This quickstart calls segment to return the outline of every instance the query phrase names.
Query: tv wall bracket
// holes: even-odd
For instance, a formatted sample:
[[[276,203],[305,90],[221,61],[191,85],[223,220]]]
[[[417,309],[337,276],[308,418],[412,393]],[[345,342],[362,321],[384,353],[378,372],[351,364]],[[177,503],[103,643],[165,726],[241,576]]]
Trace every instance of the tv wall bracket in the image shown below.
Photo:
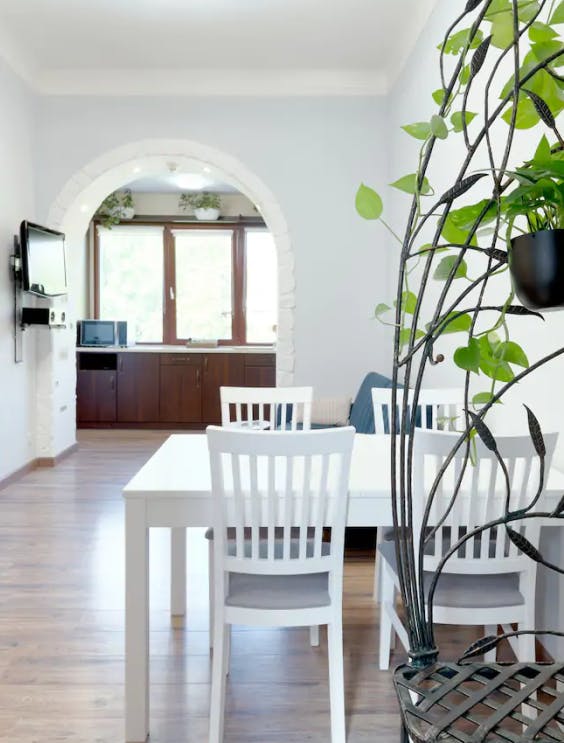
[[[19,238],[14,235],[14,251],[10,258],[10,266],[12,270],[13,283],[14,287],[14,357],[15,363],[21,363],[23,360],[23,332],[24,328],[21,322],[23,303],[23,283],[21,259],[21,252]]]

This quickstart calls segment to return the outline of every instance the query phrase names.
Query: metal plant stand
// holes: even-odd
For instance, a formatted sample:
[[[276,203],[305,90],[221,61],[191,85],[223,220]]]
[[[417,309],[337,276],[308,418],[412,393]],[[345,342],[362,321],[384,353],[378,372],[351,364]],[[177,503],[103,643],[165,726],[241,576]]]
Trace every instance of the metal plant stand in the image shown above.
[[[476,335],[476,322],[488,312],[499,318],[500,327],[509,315],[543,316],[512,303],[513,293],[501,307],[487,301],[486,287],[494,274],[507,267],[508,257],[499,210],[500,198],[515,181],[508,166],[516,125],[517,101],[527,97],[550,136],[556,139],[552,151],[561,149],[563,142],[548,104],[530,89],[535,75],[543,71],[561,84],[564,78],[554,70],[555,61],[564,55],[562,44],[553,45],[540,60],[522,63],[520,49],[530,28],[550,6],[549,0],[523,4],[523,0],[508,0],[509,12],[496,0],[469,0],[446,33],[440,56],[443,99],[429,135],[422,146],[414,196],[403,240],[396,295],[392,411],[399,402],[399,416],[391,416],[392,455],[391,460],[392,501],[398,575],[409,642],[410,662],[395,669],[394,680],[402,715],[402,740],[423,743],[435,741],[483,742],[564,741],[564,663],[485,663],[474,660],[509,635],[481,639],[467,650],[458,663],[440,662],[433,629],[433,594],[442,565],[468,537],[462,537],[445,556],[428,592],[422,581],[424,547],[441,525],[428,526],[430,507],[450,460],[446,461],[429,491],[418,538],[414,534],[412,499],[413,450],[418,396],[428,367],[444,360],[434,347],[449,324],[467,315],[469,346]],[[466,153],[450,189],[440,196],[431,196],[432,206],[426,210],[421,206],[433,151],[444,137],[441,122],[449,117],[452,96],[462,97],[460,117]],[[458,427],[461,433],[451,455],[465,447],[465,467],[471,467],[471,436],[477,434],[503,465],[494,437],[484,419],[489,409],[516,383],[550,360],[564,354],[561,347],[508,379],[498,378],[489,398],[476,405],[469,396],[471,369],[465,372],[465,418]],[[503,528],[520,550],[532,559],[562,574],[562,567],[548,564],[533,546],[518,532],[519,524],[529,518],[564,518],[564,498],[551,514],[536,509],[543,486],[544,443],[541,429],[532,411],[527,410],[532,445],[541,461],[541,480],[538,493],[528,508],[511,511],[509,478],[505,514],[477,529]],[[480,208],[460,239],[445,238],[445,227],[456,200],[484,178],[491,179],[491,196],[480,203]],[[423,330],[419,327],[423,298],[446,242],[452,256],[438,300],[433,299],[433,316]],[[502,49],[483,33],[495,13],[510,12],[514,39]],[[445,74],[445,53],[450,39],[463,21],[469,27],[467,38],[450,77]],[[481,126],[470,136],[466,121],[466,107],[471,87],[474,94],[479,84],[484,90]],[[484,260],[482,273],[463,290],[454,282],[470,251]],[[493,124],[509,110],[506,144],[497,160],[490,135]],[[490,95],[501,64],[511,60],[514,72],[510,86]],[[406,301],[407,277],[414,260],[420,263],[420,281],[417,295]],[[494,213],[491,241],[487,247],[479,247],[475,235],[486,220],[491,224]],[[477,174],[473,159],[480,146],[487,154],[490,166]],[[407,394],[400,403],[396,393],[402,385],[413,389],[413,398],[408,407]],[[419,248],[422,232],[431,229],[433,236],[423,249]],[[465,468],[453,487],[452,501],[457,498]]]

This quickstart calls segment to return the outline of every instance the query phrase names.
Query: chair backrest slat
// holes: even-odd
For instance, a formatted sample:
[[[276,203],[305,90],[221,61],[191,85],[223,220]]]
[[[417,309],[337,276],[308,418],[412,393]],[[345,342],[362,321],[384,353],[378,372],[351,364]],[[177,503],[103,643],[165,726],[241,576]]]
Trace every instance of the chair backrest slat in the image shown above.
[[[445,554],[461,537],[503,515],[507,496],[506,482],[502,467],[495,454],[476,438],[471,444],[469,460],[466,464],[460,489],[453,504],[452,499],[455,483],[462,469],[466,452],[465,443],[460,446],[444,472],[430,509],[427,528],[443,523],[426,543],[424,562],[425,570],[433,571]],[[458,573],[498,573],[530,570],[532,562],[507,537],[505,527],[501,525],[478,533],[467,539],[446,563],[443,572]],[[440,431],[416,431],[414,438],[414,468],[413,472],[414,502],[417,506],[414,531],[419,532],[422,527],[421,517],[435,478],[459,439],[459,434]],[[529,436],[497,436],[496,441],[511,484],[510,510],[514,511],[529,504],[537,491],[540,471],[539,460]],[[541,536],[538,518],[512,522],[511,527],[524,535],[536,547]],[[558,434],[544,434],[546,450],[545,473],[549,470]],[[418,533],[413,536],[418,542]]]
[[[463,409],[464,393],[462,389],[454,388],[440,388],[434,389],[428,388],[420,390],[418,398],[417,427],[426,430],[452,430],[461,429],[464,421]],[[372,392],[373,408],[376,434],[390,433],[391,425],[391,408],[392,390],[388,388],[379,388],[373,387]],[[398,429],[401,417],[404,395],[407,393],[408,421],[412,412],[413,390],[398,389],[396,400],[396,418]]]
[[[292,574],[335,571],[342,560],[350,462],[354,437],[354,427],[301,432],[280,432],[276,437],[266,432],[209,426],[207,430],[212,479],[212,495],[214,503],[214,558],[223,562],[225,571],[270,574]],[[323,527],[331,527],[332,537],[330,550],[322,549]],[[227,530],[236,527],[235,554],[229,544]],[[244,535],[250,531],[250,547],[245,547]]]
[[[222,426],[237,425],[244,427],[259,427],[265,424],[271,432],[278,429],[285,430],[297,430],[299,426],[304,430],[309,430],[311,426],[311,409],[313,394],[313,387],[276,387],[272,388],[260,387],[229,387],[221,386],[220,391]]]

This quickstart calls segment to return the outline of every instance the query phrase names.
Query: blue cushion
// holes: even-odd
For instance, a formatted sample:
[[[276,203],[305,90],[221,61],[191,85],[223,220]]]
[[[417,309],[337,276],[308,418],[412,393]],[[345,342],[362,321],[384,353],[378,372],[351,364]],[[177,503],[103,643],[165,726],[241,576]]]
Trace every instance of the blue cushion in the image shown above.
[[[392,389],[392,380],[376,372],[370,372],[365,377],[361,385],[351,408],[349,423],[354,427],[358,433],[362,433],[371,434],[375,433],[375,427],[371,389],[374,387],[388,389]],[[384,434],[390,434],[390,422],[388,409],[383,410]],[[416,415],[416,427],[421,427],[421,410],[418,409]],[[430,409],[426,412],[428,420],[432,416],[432,412]],[[403,389],[403,385],[398,383],[398,388]],[[430,419],[428,423],[430,426]]]
[[[392,388],[392,380],[376,372],[369,372],[365,377],[359,389],[351,408],[349,421],[350,425],[354,426],[358,433],[372,434],[375,433],[375,428],[371,388],[373,387],[384,388]],[[389,432],[389,426],[386,415],[387,411],[384,411],[385,434]]]

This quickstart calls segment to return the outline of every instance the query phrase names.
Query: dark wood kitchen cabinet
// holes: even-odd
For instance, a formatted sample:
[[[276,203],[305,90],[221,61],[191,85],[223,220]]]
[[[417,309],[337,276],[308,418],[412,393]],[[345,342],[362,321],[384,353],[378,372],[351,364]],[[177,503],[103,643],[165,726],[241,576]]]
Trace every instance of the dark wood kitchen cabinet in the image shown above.
[[[202,423],[202,360],[199,354],[171,354],[160,354],[159,416],[159,421],[166,423]]]
[[[276,386],[276,358],[274,354],[264,354],[244,354],[245,363],[244,386],[251,387],[272,387]]]
[[[244,358],[242,354],[224,353],[203,355],[202,419],[207,424],[221,424],[220,386],[244,386],[245,380]]]
[[[154,353],[118,353],[117,370],[117,422],[146,423],[157,421],[159,417],[159,355]]]
[[[220,386],[275,386],[275,353],[218,352],[214,353],[128,351],[116,350],[103,351],[77,350],[77,426],[85,428],[169,428],[202,429],[209,424],[220,424],[221,420],[219,390]]]
[[[116,354],[104,354],[85,353],[79,355],[79,361],[77,371],[77,423],[98,423],[107,424],[115,422],[117,394],[116,387],[117,361]]]

